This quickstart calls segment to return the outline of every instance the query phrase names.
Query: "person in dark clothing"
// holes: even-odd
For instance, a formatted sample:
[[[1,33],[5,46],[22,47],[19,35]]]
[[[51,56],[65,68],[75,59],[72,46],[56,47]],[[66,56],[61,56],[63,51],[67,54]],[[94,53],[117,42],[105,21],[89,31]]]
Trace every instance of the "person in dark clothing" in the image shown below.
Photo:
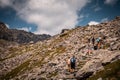
[[[95,43],[95,38],[93,36],[92,41],[93,47]]]
[[[70,57],[68,57],[67,62],[68,71],[70,72],[71,70],[71,66]]]
[[[88,43],[90,43],[90,37],[88,40]]]
[[[74,72],[75,71],[76,59],[74,55],[70,60],[71,62],[71,71]]]
[[[94,46],[94,50],[97,50],[98,49],[97,44]]]

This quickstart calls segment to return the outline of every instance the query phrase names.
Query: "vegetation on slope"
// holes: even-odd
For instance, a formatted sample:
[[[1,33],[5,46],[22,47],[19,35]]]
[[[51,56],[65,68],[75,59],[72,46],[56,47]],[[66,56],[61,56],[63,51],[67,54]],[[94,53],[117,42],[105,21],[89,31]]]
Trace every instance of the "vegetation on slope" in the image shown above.
[[[98,78],[102,78],[104,80],[120,80],[120,60],[118,60],[114,62],[105,66],[104,65],[104,70],[98,72],[94,75],[88,79],[86,80],[97,80]]]

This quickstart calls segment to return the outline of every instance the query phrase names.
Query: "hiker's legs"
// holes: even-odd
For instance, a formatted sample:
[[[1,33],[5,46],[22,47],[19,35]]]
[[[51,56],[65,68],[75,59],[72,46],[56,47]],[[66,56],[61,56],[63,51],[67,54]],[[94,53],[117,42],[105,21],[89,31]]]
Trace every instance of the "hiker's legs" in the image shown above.
[[[74,65],[75,64],[71,63],[71,72],[73,72]]]
[[[73,73],[75,70],[75,64],[74,62],[73,69]]]
[[[91,55],[91,49],[88,49],[88,55]]]
[[[98,46],[99,50],[101,45],[99,41]]]
[[[90,48],[89,52],[90,56],[92,54],[92,50]]]
[[[89,55],[89,49],[87,49],[87,55]]]
[[[75,70],[75,63],[72,63],[71,70],[71,72],[74,72]]]
[[[68,64],[68,69],[69,73],[71,70],[71,66],[72,65]]]
[[[97,49],[99,49],[99,41],[97,44]]]

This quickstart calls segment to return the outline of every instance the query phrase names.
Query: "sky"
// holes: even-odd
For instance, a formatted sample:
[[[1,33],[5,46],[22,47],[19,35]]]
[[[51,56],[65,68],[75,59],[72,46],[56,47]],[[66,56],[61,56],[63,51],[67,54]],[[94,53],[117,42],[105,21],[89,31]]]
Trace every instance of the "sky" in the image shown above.
[[[102,22],[109,21],[113,19],[117,16],[120,16],[120,0],[0,0],[0,21],[5,23],[8,28],[13,29],[26,30],[24,31],[32,32],[36,34],[46,34],[55,35],[60,33],[62,29],[70,29],[74,28],[78,26],[84,26],[88,24],[90,25],[94,25],[98,24]]]

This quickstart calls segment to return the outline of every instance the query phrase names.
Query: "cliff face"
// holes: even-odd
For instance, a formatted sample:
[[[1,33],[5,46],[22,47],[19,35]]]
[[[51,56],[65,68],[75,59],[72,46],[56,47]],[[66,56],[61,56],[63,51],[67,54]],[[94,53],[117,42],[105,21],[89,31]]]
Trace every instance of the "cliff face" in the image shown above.
[[[40,35],[36,35],[30,32],[27,32],[22,30],[10,29],[7,28],[4,23],[0,22],[0,39],[2,39],[15,42],[22,43],[28,43],[32,41],[34,42],[41,41],[45,40],[51,37],[51,36],[46,34]]]
[[[95,79],[95,80],[100,79],[105,79],[120,78],[119,74],[120,70],[119,66],[120,62],[119,63],[120,55],[120,17],[117,17],[117,18],[111,21],[104,23],[98,24],[100,25],[88,26],[80,27],[70,30],[64,31],[60,34],[54,36],[49,39],[42,42],[40,41],[34,44],[20,45],[11,46],[7,46],[5,49],[1,47],[0,48],[1,53],[0,56],[0,79],[13,79],[32,80],[30,79],[38,80],[47,79],[45,80],[54,79],[52,80],[60,79],[64,80],[65,79],[72,79],[85,80],[91,76],[92,76],[90,80]],[[76,69],[74,73],[71,73],[67,71],[67,65],[66,60],[70,55],[70,57],[74,54],[77,60],[76,65]],[[93,50],[93,44],[88,42],[88,39],[92,39],[90,38],[94,36],[95,39],[99,37],[102,39],[101,48],[96,50]],[[88,47],[88,43],[92,51],[92,53],[88,54],[87,51]],[[99,72],[100,72],[102,71],[104,75],[100,74],[100,76],[98,76]],[[115,76],[113,75],[118,74]]]

